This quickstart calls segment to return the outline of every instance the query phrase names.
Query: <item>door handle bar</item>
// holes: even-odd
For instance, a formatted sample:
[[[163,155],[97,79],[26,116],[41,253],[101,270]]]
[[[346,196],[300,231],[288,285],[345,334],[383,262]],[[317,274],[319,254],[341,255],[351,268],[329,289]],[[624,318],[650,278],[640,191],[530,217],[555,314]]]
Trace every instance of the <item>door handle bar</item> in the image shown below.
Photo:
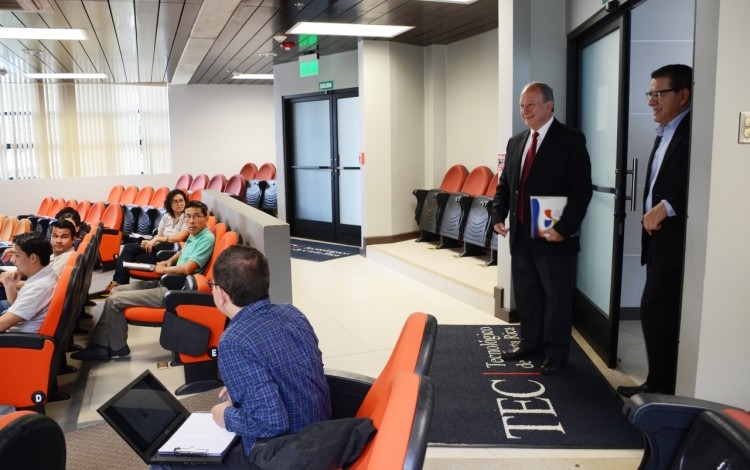
[[[636,194],[636,190],[638,170],[638,161],[635,157],[632,160],[632,169],[627,170],[626,173],[627,175],[631,175],[631,181],[630,196],[626,196],[626,200],[630,200],[630,208],[631,212],[636,212],[636,201],[637,199]]]

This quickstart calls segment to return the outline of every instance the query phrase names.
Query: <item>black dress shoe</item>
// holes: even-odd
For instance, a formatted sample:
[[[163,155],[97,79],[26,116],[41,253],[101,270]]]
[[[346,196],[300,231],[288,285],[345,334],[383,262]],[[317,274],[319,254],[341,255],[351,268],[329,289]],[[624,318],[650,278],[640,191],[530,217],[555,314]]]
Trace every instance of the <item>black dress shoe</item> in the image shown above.
[[[501,351],[501,355],[503,359],[520,359],[531,355],[533,351],[517,347],[510,349]]]
[[[123,348],[117,351],[113,351],[109,347],[91,343],[84,349],[80,351],[72,353],[70,357],[72,359],[84,361],[107,361],[113,358],[126,357],[131,353],[127,345]]]
[[[106,361],[110,359],[110,347],[91,343],[84,349],[80,351],[72,353],[70,357],[72,359],[84,361]]]
[[[642,393],[661,393],[657,389],[646,382],[646,383],[636,386],[620,386],[617,388],[617,392],[624,397],[629,398],[637,394]]]
[[[556,373],[560,371],[565,365],[565,361],[549,358],[545,358],[545,359],[540,366],[539,369],[540,372],[545,375],[551,375]]]

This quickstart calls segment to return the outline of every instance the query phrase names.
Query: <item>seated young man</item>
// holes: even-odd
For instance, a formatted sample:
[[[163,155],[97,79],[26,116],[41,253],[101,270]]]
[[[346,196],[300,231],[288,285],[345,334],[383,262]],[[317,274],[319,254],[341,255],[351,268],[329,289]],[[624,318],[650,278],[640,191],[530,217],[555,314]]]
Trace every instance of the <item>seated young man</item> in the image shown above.
[[[164,296],[168,288],[161,286],[159,279],[152,281],[142,281],[114,288],[104,304],[102,314],[91,335],[90,345],[83,350],[72,354],[71,358],[79,360],[96,360],[105,361],[112,358],[128,356],[130,352],[127,342],[127,322],[124,316],[124,310],[129,307],[165,307]],[[159,274],[167,274],[188,275],[203,272],[213,252],[215,237],[207,227],[208,207],[200,201],[191,201],[185,207],[185,227],[190,234],[183,249],[168,260],[157,263],[154,271]]]
[[[204,468],[254,469],[252,449],[258,439],[269,438],[297,432],[309,424],[330,419],[331,413],[330,392],[323,368],[322,356],[314,330],[304,314],[292,305],[271,303],[269,299],[270,274],[267,259],[256,249],[236,244],[224,250],[215,261],[213,270],[212,295],[217,308],[231,320],[219,342],[219,370],[226,385],[218,396],[225,401],[212,408],[213,420],[220,426],[241,436],[241,442],[229,450],[221,466],[209,466]],[[158,469],[181,468],[194,468],[189,466],[151,466]]]
[[[75,252],[74,245],[76,238],[76,229],[74,224],[70,220],[64,219],[54,221],[50,224],[51,228],[51,236],[52,254],[50,260],[50,266],[57,275],[60,276],[68,261],[71,255]]]
[[[77,210],[69,207],[67,207],[60,210],[55,216],[55,220],[69,220],[75,227],[76,233],[75,231],[74,249],[76,249],[86,234],[90,232],[91,226],[84,222],[82,222],[80,215]]]
[[[37,333],[46,315],[58,280],[58,276],[49,265],[52,248],[49,242],[45,240],[43,235],[35,232],[27,232],[14,237],[11,249],[11,259],[18,271],[4,273],[0,278],[7,298],[0,306],[0,310],[5,310],[0,317],[0,332],[22,332]],[[20,282],[22,278],[26,278],[26,282]]]

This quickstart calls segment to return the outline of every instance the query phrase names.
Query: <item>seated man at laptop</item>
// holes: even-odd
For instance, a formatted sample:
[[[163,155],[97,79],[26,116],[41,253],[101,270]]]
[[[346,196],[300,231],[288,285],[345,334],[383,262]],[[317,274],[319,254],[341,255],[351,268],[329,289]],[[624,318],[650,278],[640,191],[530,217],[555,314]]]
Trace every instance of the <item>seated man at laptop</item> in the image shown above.
[[[4,272],[0,279],[8,300],[0,301],[0,332],[22,332],[37,333],[47,313],[52,296],[58,280],[58,276],[49,265],[52,248],[42,235],[36,232],[27,232],[14,237],[11,249],[11,259],[17,270],[13,272]],[[22,278],[26,278],[26,282],[20,282]]]
[[[91,336],[91,341],[86,349],[72,354],[71,358],[79,360],[96,360],[105,361],[112,358],[128,356],[130,352],[127,342],[127,322],[124,316],[124,309],[134,306],[159,308],[165,305],[164,296],[168,288],[161,286],[159,279],[152,281],[142,281],[116,287],[106,301],[100,318]],[[215,238],[207,226],[208,207],[200,201],[191,201],[185,207],[185,226],[190,234],[182,250],[168,260],[157,263],[154,271],[159,274],[167,274],[188,275],[203,272],[213,252]]]
[[[309,424],[330,419],[331,411],[329,388],[323,369],[322,356],[314,330],[305,316],[292,305],[272,304],[269,299],[270,274],[267,259],[259,250],[245,246],[238,245],[227,248],[214,262],[212,288],[213,298],[217,308],[229,318],[230,322],[219,342],[219,369],[226,386],[220,393],[220,398],[226,400],[212,408],[214,420],[218,425],[241,436],[241,442],[229,451],[221,467],[209,468],[254,468],[252,449],[257,440],[297,432]],[[174,466],[152,466],[157,469],[192,468]]]

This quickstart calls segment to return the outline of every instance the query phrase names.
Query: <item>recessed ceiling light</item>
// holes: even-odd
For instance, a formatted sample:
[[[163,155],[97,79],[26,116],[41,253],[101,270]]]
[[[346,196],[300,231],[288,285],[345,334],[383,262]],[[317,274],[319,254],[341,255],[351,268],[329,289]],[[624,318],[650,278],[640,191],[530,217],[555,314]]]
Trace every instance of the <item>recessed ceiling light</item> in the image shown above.
[[[101,73],[28,73],[23,76],[32,79],[105,79],[109,77],[105,74]]]
[[[43,51],[34,49],[24,49],[21,51],[25,54],[32,55],[36,55],[36,56],[44,54],[43,53]]]
[[[242,79],[263,80],[273,80],[273,74],[250,74],[234,73],[231,79]]]
[[[391,38],[414,28],[413,26],[379,25],[365,24],[331,23],[299,22],[286,33],[299,35],[310,34],[337,36],[374,37]]]
[[[424,1],[429,1],[445,3],[468,4],[470,4],[475,2],[478,0],[421,0]]]
[[[88,40],[85,31],[81,29],[64,29],[42,28],[12,28],[0,27],[0,39],[26,39],[49,40]]]

